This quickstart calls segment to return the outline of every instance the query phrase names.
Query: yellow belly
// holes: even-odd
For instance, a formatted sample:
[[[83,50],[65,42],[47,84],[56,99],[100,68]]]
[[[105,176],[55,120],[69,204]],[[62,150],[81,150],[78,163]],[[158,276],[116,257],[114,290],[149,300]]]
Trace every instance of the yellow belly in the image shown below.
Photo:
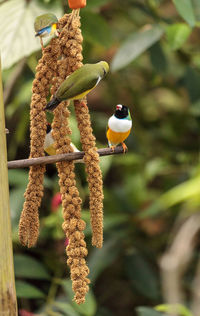
[[[53,145],[52,143],[52,145],[44,149],[47,154],[50,155],[56,155],[56,150]]]
[[[57,25],[55,23],[51,26],[51,30],[50,35],[53,35],[57,33]]]
[[[115,132],[113,131],[109,128],[108,127],[107,134],[107,138],[110,144],[113,145],[117,145],[123,142],[129,135],[131,130],[130,130],[126,132]]]
[[[81,94],[77,95],[76,96],[71,98],[70,100],[78,100],[83,98],[94,88],[90,89],[86,91]]]

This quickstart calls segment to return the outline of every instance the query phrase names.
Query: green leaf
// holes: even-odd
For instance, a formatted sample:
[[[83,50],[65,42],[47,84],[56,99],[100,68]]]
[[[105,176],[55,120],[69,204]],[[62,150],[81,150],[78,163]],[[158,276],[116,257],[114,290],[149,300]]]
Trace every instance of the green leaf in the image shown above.
[[[63,315],[70,316],[79,316],[79,313],[76,312],[72,306],[73,305],[71,305],[68,303],[58,302],[54,302],[53,306],[54,306],[60,310],[63,314]]]
[[[107,23],[103,17],[96,13],[95,13],[88,11],[82,11],[81,14],[81,19],[83,36],[86,40],[92,43],[104,46],[107,48],[111,46],[112,42],[111,32],[109,27]]]
[[[162,194],[156,202],[140,215],[139,216],[140,218],[144,218],[149,216],[153,216],[160,212],[177,204],[194,198],[195,196],[199,196],[200,192],[200,176],[198,176],[194,178],[184,182],[167,191],[166,193]]]
[[[114,316],[112,312],[106,308],[101,306],[98,308],[96,315],[95,313],[95,316]]]
[[[156,305],[155,310],[171,314],[178,314],[180,316],[193,316],[191,312],[184,306],[180,304],[173,304],[175,305],[169,304],[162,304],[157,306]]]
[[[18,61],[23,57],[28,56],[35,51],[40,50],[40,43],[38,39],[39,38],[35,38],[34,31],[34,21],[36,16],[46,13],[46,9],[38,5],[36,1],[16,0],[11,0],[6,2],[0,6],[0,36],[2,64],[3,69],[11,67],[14,63]],[[58,5],[51,9],[53,13],[59,17],[61,16],[62,12]]]
[[[149,264],[147,260],[144,259],[138,252],[134,251],[134,252],[126,257],[126,272],[131,282],[133,287],[141,294],[146,297],[150,299],[158,299],[159,294],[158,287],[158,281],[154,272]]]
[[[196,26],[195,25],[195,18],[193,5],[191,0],[173,0],[173,2],[178,12],[183,19],[192,27]]]
[[[22,170],[12,169],[14,170],[9,170],[8,173],[9,180],[9,184],[18,186],[23,187],[27,185],[28,179],[28,172],[23,170]]]
[[[137,309],[136,307],[137,315],[140,316],[164,316],[164,314],[162,313],[160,313],[151,308],[145,307],[138,307]]]
[[[113,160],[113,157],[112,156],[108,156],[106,157],[102,157],[100,161],[100,166],[103,176],[104,179],[106,175],[109,170]]]
[[[151,62],[153,66],[157,72],[162,73],[166,71],[167,69],[167,61],[164,53],[162,47],[159,42],[156,42],[154,45],[149,48],[149,50]]]
[[[193,68],[194,67],[187,67],[183,78],[183,83],[185,87],[188,91],[191,102],[193,103],[199,100],[200,98],[200,88],[199,90],[200,82],[200,74],[198,70]]]
[[[26,282],[21,281],[17,280],[15,284],[16,285],[16,289],[17,297],[20,298],[27,298],[31,299],[38,298],[44,298],[45,296],[43,292],[41,291],[36,287]]]
[[[80,135],[79,130],[77,126],[77,121],[75,117],[74,116],[70,116],[69,121],[69,125],[73,132],[71,136],[71,140],[80,151],[81,149],[81,147],[79,143],[80,143]]]
[[[187,24],[183,23],[177,23],[167,27],[166,32],[167,39],[169,44],[173,50],[176,50],[182,47],[183,44],[185,43],[192,31],[192,30]]]
[[[159,158],[157,157],[153,159],[148,161],[146,165],[145,172],[145,178],[149,181],[151,181],[165,169],[167,165],[165,160],[163,158]]]
[[[200,193],[200,176],[198,176],[193,179],[186,181],[176,186],[162,195],[160,199],[161,204],[166,206],[169,207],[181,202],[192,198]]]
[[[120,247],[118,247],[117,242],[116,240],[111,239],[111,240],[104,242],[104,244],[103,248],[99,249],[94,249],[92,253],[89,258],[90,278],[90,280],[94,283],[97,278],[105,268],[111,265],[114,261],[119,253]]]
[[[200,1],[198,0],[192,0],[194,11],[195,16],[197,21],[200,21]]]
[[[148,26],[148,29],[144,28],[137,32],[130,35],[122,45],[117,52],[112,61],[111,67],[112,71],[115,71],[120,69],[126,66],[135,59],[146,50],[159,40],[163,34],[163,29],[158,25],[150,25],[152,26]]]
[[[86,10],[94,8],[98,8],[101,7],[111,1],[112,0],[87,0],[87,6],[83,9]]]
[[[29,256],[23,255],[19,255],[19,254],[14,256],[14,260],[15,272],[16,277],[20,277],[32,279],[45,279],[49,280],[50,278],[50,276],[43,265],[35,259]]]
[[[104,218],[104,232],[105,232],[109,231],[115,227],[127,222],[129,220],[127,214],[115,214],[115,216],[114,217],[112,213],[111,215],[106,215]],[[88,211],[88,210],[86,211],[82,211],[82,216],[83,220],[87,223],[86,228],[84,232],[86,236],[91,235],[90,219],[90,215]],[[114,243],[118,242],[115,239]],[[102,249],[97,253],[100,253]],[[62,219],[63,221],[63,218]],[[46,225],[46,222],[45,223]],[[105,243],[104,244],[105,246]]]
[[[193,116],[198,117],[200,116],[200,100],[197,100],[197,102],[194,102],[191,106],[189,110],[189,111]]]
[[[113,227],[118,226],[129,221],[129,218],[127,214],[115,214],[114,217],[112,213],[111,215],[106,215],[104,218],[104,230],[105,232],[111,230]],[[114,243],[119,243],[119,241],[117,240],[113,240]]]
[[[44,186],[45,188],[49,188],[52,189],[52,188],[55,184],[55,179],[53,179],[47,176],[45,176],[44,179]]]
[[[15,188],[11,190],[10,195],[10,203],[11,215],[12,221],[15,220],[13,221],[19,220],[20,214],[23,206],[24,200],[24,195],[25,187],[20,187],[15,189]]]
[[[72,301],[72,305],[75,310],[82,315],[88,316],[92,316],[95,315],[97,307],[97,303],[96,302],[95,297],[92,292],[90,288],[90,290],[86,295],[86,300],[84,304],[78,305],[73,301],[74,294],[72,290],[72,285],[71,280],[64,280],[62,283],[64,290],[69,297],[70,301]]]

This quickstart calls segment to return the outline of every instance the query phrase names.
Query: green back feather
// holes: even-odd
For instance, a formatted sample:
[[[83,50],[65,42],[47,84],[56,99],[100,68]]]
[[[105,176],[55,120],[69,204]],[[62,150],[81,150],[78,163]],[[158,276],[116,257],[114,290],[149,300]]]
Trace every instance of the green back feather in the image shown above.
[[[57,17],[53,14],[51,13],[47,13],[49,14],[44,14],[37,17],[36,18],[34,24],[34,28],[36,33],[37,32],[44,28],[52,25],[53,24],[58,22],[58,21]]]
[[[96,63],[98,64],[86,64],[68,76],[58,89],[55,95],[55,97],[59,99],[59,100],[63,100],[72,98],[82,93],[95,87],[95,86],[100,78],[102,79],[105,75],[106,74],[103,68],[101,63]]]

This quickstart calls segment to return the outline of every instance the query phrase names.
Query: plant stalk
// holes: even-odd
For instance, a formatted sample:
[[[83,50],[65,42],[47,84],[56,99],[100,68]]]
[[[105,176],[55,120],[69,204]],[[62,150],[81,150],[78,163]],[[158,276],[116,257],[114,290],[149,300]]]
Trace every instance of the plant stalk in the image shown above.
[[[14,274],[13,255],[12,242],[11,225],[11,221],[9,201],[8,172],[7,165],[7,152],[5,130],[4,101],[3,100],[2,78],[1,69],[1,62],[0,64],[0,237],[1,235],[0,242],[0,315],[7,316],[17,316],[17,304],[16,295]]]

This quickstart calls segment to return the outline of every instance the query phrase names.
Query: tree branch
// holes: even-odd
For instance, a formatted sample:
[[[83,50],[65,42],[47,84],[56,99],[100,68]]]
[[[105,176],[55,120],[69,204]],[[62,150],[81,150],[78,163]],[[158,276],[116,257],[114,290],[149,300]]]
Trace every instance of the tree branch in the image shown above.
[[[57,163],[55,162],[65,161],[69,161],[82,159],[84,156],[84,152],[74,152],[72,153],[61,154],[57,155],[49,156],[34,158],[20,160],[10,161],[8,163],[8,169],[24,168],[36,165],[46,164]],[[114,148],[114,152],[111,148],[103,148],[98,150],[98,153],[100,157],[109,155],[118,154],[124,153],[124,150],[122,146],[121,146]]]

